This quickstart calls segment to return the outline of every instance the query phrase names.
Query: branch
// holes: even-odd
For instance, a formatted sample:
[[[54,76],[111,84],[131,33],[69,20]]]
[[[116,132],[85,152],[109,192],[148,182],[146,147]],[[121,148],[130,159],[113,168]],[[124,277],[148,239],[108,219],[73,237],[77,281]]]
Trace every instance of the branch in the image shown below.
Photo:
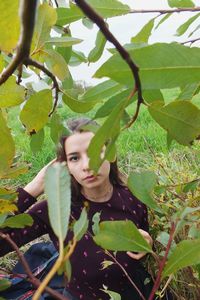
[[[20,252],[18,247],[8,234],[5,234],[0,232],[0,237],[6,240],[12,247],[16,252],[23,266],[25,271],[29,278],[29,281],[37,288],[39,288],[41,284],[40,280],[39,280],[33,275],[31,270],[29,266],[22,253]],[[59,300],[69,300],[69,298],[63,296],[49,287],[45,287],[45,290],[53,297]]]
[[[26,66],[31,65],[29,66],[33,66],[41,70],[48,76],[52,79],[53,83],[53,88],[55,88],[55,99],[52,111],[49,114],[49,118],[52,115],[55,110],[56,107],[58,102],[58,94],[60,90],[59,87],[56,77],[54,76],[52,72],[51,72],[42,64],[36,61],[31,59],[32,58],[26,58],[24,61],[24,63]]]
[[[160,9],[161,10],[157,9],[144,10],[143,9],[139,10],[130,10],[129,14],[130,13],[134,13],[132,14],[138,13],[142,13],[140,14],[147,13],[158,13],[162,14],[173,13],[190,12],[196,12],[200,11],[200,7],[194,7],[196,8],[187,7],[189,8],[184,8],[168,9],[162,9],[164,10]]]
[[[57,0],[54,0],[55,2],[56,7],[58,8],[59,6]]]
[[[158,272],[157,277],[154,284],[153,288],[149,297],[148,300],[153,300],[154,298],[154,296],[160,285],[162,272],[166,263],[168,255],[173,239],[176,227],[176,224],[173,222],[172,221],[170,232],[170,234],[166,249],[165,254],[160,264],[160,266]]]
[[[126,62],[129,66],[133,74],[133,76],[135,80],[135,85],[134,92],[137,91],[138,93],[138,105],[137,110],[135,115],[136,119],[139,111],[139,109],[140,105],[145,102],[144,101],[142,95],[141,83],[140,81],[139,74],[139,70],[138,66],[134,63],[130,56],[128,52],[119,42],[113,35],[109,30],[107,26],[102,17],[95,12],[84,0],[75,0],[75,2],[88,18],[90,18],[93,22],[97,24],[97,25],[108,41],[109,41],[114,45],[121,56]]]
[[[197,38],[195,39],[190,40],[180,43],[184,45],[184,44],[191,43],[191,44],[197,42],[195,41],[200,41],[200,38]]]
[[[4,83],[13,73],[22,62],[23,64],[23,60],[29,56],[32,38],[34,29],[35,17],[37,5],[37,0],[21,0],[20,8],[21,28],[20,36],[18,41],[16,54],[10,63],[7,67],[0,75],[0,85]]]

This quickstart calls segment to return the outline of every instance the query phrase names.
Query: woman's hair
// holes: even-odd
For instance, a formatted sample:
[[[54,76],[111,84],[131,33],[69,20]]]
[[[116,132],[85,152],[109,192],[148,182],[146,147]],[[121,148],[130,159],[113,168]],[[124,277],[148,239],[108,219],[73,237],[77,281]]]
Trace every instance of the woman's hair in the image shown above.
[[[85,118],[80,118],[76,119],[70,119],[67,123],[68,130],[69,134],[64,135],[60,137],[60,142],[57,153],[57,160],[61,162],[63,161],[67,161],[65,149],[65,142],[68,137],[76,133],[87,132],[85,131],[90,131],[90,126],[94,128],[98,128],[99,126],[95,121]],[[124,185],[124,181],[123,176],[119,170],[117,164],[117,158],[115,161],[110,163],[110,175],[109,173],[110,182],[114,185]],[[71,182],[72,196],[73,202],[77,202],[79,198],[81,190],[81,185],[77,182],[73,176],[71,176]]]

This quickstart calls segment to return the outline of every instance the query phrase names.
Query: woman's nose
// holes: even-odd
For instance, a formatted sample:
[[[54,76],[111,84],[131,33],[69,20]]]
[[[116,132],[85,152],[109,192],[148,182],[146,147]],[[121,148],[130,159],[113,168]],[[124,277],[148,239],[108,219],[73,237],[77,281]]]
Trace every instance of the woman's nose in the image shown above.
[[[89,157],[88,156],[84,156],[83,159],[83,169],[84,171],[88,171],[90,169],[89,166]]]

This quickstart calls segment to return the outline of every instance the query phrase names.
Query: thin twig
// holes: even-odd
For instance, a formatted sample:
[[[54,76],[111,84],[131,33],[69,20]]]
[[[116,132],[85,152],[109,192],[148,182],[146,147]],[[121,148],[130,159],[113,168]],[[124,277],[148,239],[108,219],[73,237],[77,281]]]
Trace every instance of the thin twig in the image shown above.
[[[160,266],[158,272],[153,288],[149,297],[148,300],[153,300],[154,298],[154,296],[160,285],[162,273],[167,260],[167,259],[169,252],[173,239],[176,227],[176,225],[173,221],[171,225],[171,226],[169,239],[167,244],[165,254],[160,264]]]
[[[158,13],[162,14],[173,13],[190,12],[196,12],[200,11],[200,7],[198,6],[199,7],[190,8],[192,7],[184,8],[168,9],[151,9],[147,10],[143,9],[139,10],[131,9],[129,13],[134,13],[132,14],[139,13],[143,14],[146,13]]]
[[[41,285],[41,282],[33,275],[31,270],[26,260],[16,244],[10,237],[8,234],[5,234],[0,232],[0,237],[6,240],[12,247],[16,252],[22,264],[25,271],[28,276],[31,283],[37,288]],[[45,289],[51,296],[59,300],[68,300],[70,299],[64,296],[63,296],[54,290],[49,287],[46,286]]]
[[[190,40],[180,43],[184,45],[184,44],[191,43],[191,44],[197,42],[195,41],[200,41],[200,38],[197,38],[195,39]]]
[[[49,114],[49,118],[52,115],[55,110],[56,107],[58,102],[58,95],[60,90],[59,87],[56,77],[54,76],[52,72],[51,72],[42,64],[30,58],[26,58],[24,61],[24,63],[26,66],[31,65],[29,66],[33,66],[41,70],[48,76],[52,79],[53,83],[53,89],[55,89],[55,99],[52,111]]]
[[[35,17],[37,5],[37,0],[21,0],[20,10],[21,14],[21,28],[19,40],[17,46],[16,54],[13,58],[10,63],[6,68],[0,75],[0,85],[4,83],[13,73],[23,61],[23,60],[29,56],[32,38],[34,29]]]
[[[105,250],[105,253],[118,265],[126,276],[127,278],[136,290],[142,299],[142,300],[146,300],[144,296],[137,286],[132,280],[128,273],[127,272],[124,268],[117,260],[109,251]]]
[[[138,66],[134,63],[129,54],[129,53],[119,42],[109,30],[103,18],[93,10],[93,8],[87,4],[84,0],[75,0],[75,2],[88,18],[92,20],[97,25],[108,41],[109,41],[114,45],[121,56],[126,62],[129,66],[132,72],[135,82],[135,86],[134,91],[138,91],[138,103],[136,113],[133,119],[136,119],[138,115],[139,110],[141,103],[145,103],[142,96],[142,92],[141,83],[139,75],[139,70]]]
[[[55,4],[58,9],[59,6],[57,0],[54,0]]]

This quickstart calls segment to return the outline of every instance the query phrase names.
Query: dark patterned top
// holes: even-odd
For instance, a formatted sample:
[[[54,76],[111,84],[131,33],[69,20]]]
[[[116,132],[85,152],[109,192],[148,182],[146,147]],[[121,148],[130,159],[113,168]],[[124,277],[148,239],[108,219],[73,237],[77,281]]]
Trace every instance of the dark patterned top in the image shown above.
[[[89,219],[89,226],[88,231],[78,243],[70,259],[72,267],[72,274],[70,282],[66,286],[70,293],[78,299],[89,300],[99,299],[104,300],[110,299],[108,295],[102,291],[104,285],[110,290],[117,292],[120,294],[130,285],[122,270],[115,264],[110,265],[107,269],[102,269],[102,261],[111,259],[104,253],[102,248],[95,244],[90,233],[92,230],[92,218],[95,213],[101,212],[100,217],[101,221],[110,220],[132,220],[138,228],[148,231],[147,211],[146,206],[133,196],[127,187],[119,186],[114,186],[113,194],[110,200],[100,203],[90,201],[81,196],[80,204],[72,205],[71,214],[73,218],[78,219],[82,209],[84,201],[88,201],[89,205],[88,217]],[[56,248],[58,248],[58,241],[52,230],[49,222],[47,206],[47,201],[43,201],[35,203],[37,200],[21,188],[17,190],[19,191],[18,207],[20,213],[25,211],[33,204],[34,204],[28,211],[34,221],[33,226],[20,229],[5,230],[17,244],[19,246],[23,245],[38,237],[48,233]],[[124,252],[118,252],[115,257],[125,269],[134,282],[135,275],[137,277],[144,269],[140,262],[131,258]],[[9,245],[0,239],[0,256],[12,251]],[[66,242],[71,234],[69,233]]]

